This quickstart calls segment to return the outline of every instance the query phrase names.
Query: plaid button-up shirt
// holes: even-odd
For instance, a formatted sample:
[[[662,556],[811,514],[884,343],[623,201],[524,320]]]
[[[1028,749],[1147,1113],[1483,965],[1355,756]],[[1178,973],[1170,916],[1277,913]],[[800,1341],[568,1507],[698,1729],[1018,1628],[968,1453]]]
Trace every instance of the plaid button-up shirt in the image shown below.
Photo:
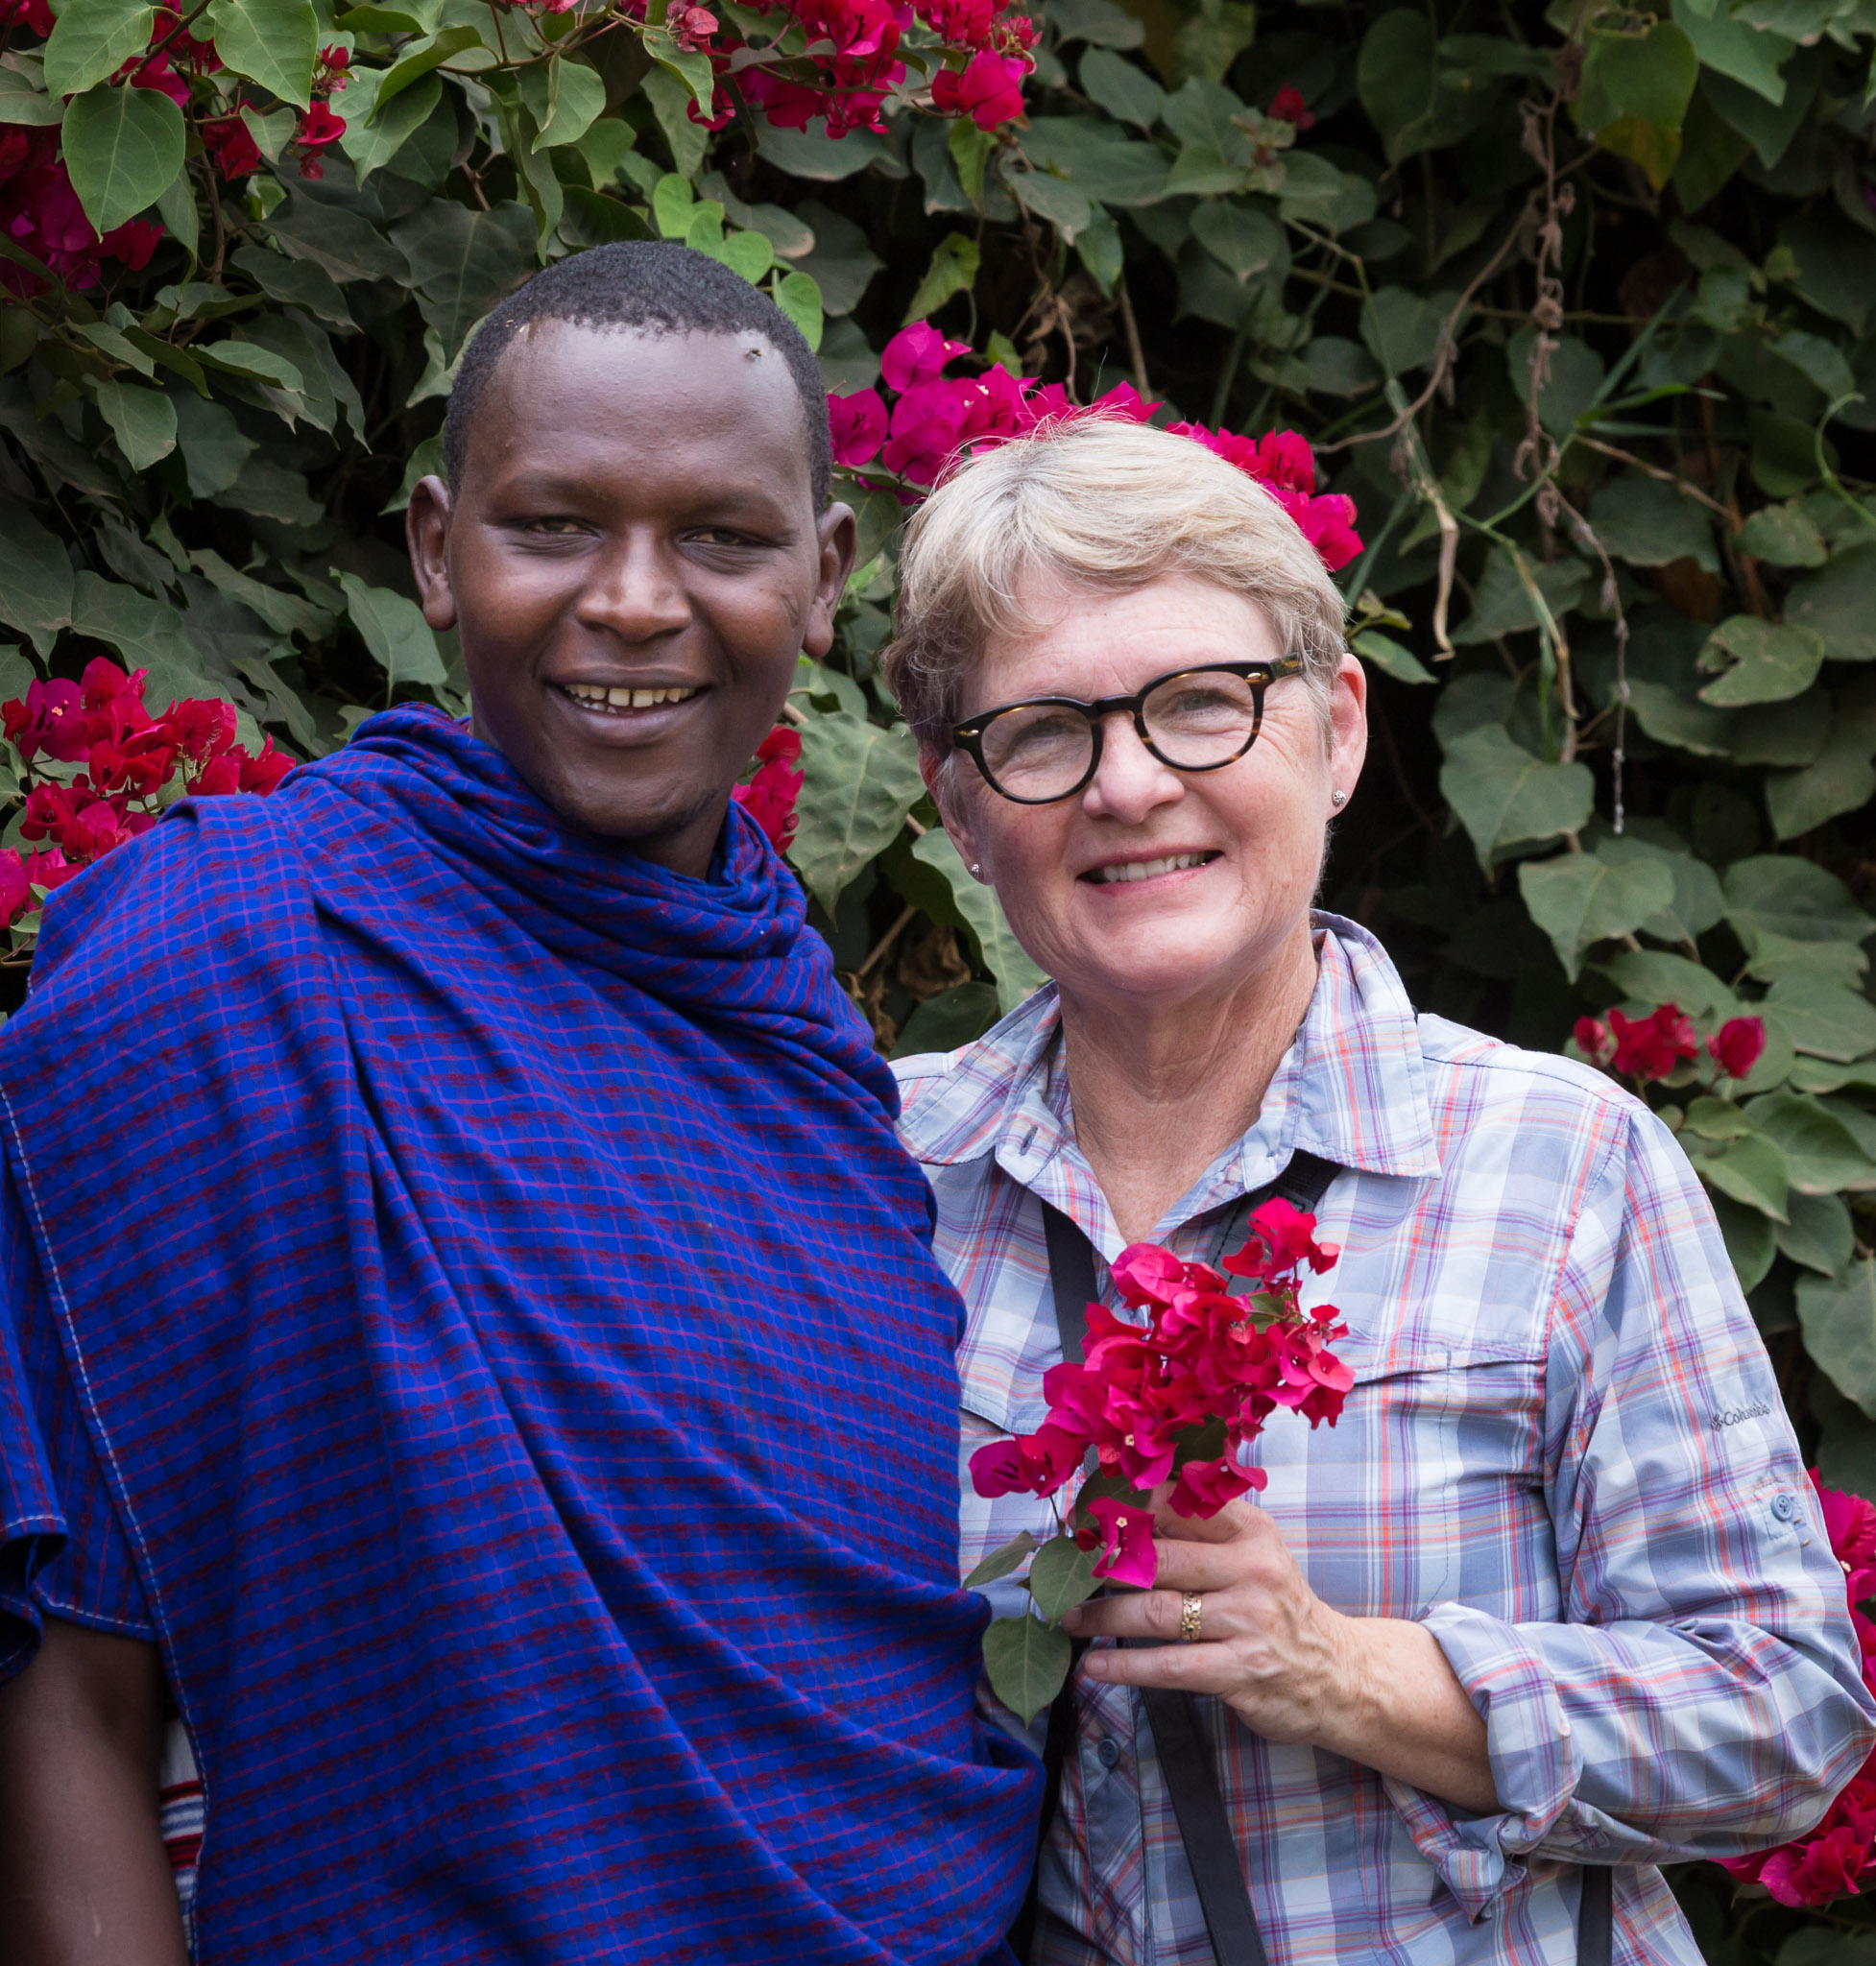
[[[1600,1075],[1552,1055],[1527,1053],[1413,1010],[1381,947],[1354,923],[1320,916],[1320,976],[1310,1010],[1249,1132],[1212,1164],[1153,1235],[1184,1258],[1213,1258],[1235,1205],[1305,1147],[1342,1168],[1319,1213],[1342,1259],[1304,1294],[1340,1307],[1357,1384],[1335,1429],[1278,1411],[1258,1444],[1271,1511],[1314,1590],[1339,1611],[1426,1623],[1486,1721],[1501,1812],[1478,1817],[1332,1754],[1265,1741],[1207,1700],[1222,1790],[1272,1961],[1504,1962],[1570,1966],[1582,1863],[1616,1864],[1616,1960],[1698,1964],[1699,1953],[1655,1864],[1774,1843],[1813,1824],[1875,1738],[1843,1595],[1775,1382],[1700,1186],[1666,1127]],[[960,1358],[962,1463],[982,1442],[1041,1424],[1043,1374],[1061,1357],[1038,1196],[1069,1213],[1096,1248],[1105,1301],[1120,1233],[1073,1136],[1053,992],[1043,992],[962,1051],[902,1061],[902,1137],[937,1193],[937,1249],[970,1309]],[[1040,1946],[1047,1965],[1208,1966],[1212,1955],[1174,1819],[1134,1692],[1082,1680],[1076,1684],[1077,1731],[1043,1867],[1043,1902],[1061,1923]],[[961,1519],[965,1569],[1024,1528],[1050,1534],[1049,1505],[1021,1495],[982,1501],[964,1475]]]

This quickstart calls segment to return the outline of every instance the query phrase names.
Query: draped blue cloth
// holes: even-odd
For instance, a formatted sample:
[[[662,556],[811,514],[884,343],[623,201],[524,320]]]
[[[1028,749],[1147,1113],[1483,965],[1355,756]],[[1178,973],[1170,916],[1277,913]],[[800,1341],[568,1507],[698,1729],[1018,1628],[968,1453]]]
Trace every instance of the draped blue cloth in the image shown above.
[[[956,1588],[954,1294],[930,1258],[927,1189],[890,1134],[897,1097],[779,859],[735,811],[710,881],[690,880],[565,827],[487,745],[433,711],[400,707],[272,797],[190,803],[63,891],[50,910],[27,1007],[0,1034],[0,1111],[12,1190],[11,1328],[0,1340],[0,1623],[18,1661],[41,1608],[123,1630],[142,1604],[194,1738],[208,1798],[198,1911],[202,1960],[959,1962],[994,1954],[1027,1876],[1039,1777],[973,1718],[983,1605]]]

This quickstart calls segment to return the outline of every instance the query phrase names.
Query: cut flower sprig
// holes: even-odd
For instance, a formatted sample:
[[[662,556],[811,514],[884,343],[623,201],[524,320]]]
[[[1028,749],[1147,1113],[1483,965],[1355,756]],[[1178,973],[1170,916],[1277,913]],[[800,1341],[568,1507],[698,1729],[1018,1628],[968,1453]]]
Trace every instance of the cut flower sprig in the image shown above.
[[[1275,1198],[1254,1211],[1246,1243],[1217,1268],[1182,1260],[1155,1244],[1132,1244],[1112,1265],[1122,1302],[1145,1321],[1131,1324],[1090,1303],[1085,1362],[1058,1364],[1043,1379],[1048,1417],[1036,1432],[989,1443],[970,1460],[974,1487],[986,1499],[1023,1492],[1049,1499],[1058,1529],[1046,1543],[1025,1531],[985,1559],[964,1581],[973,1590],[1012,1574],[1027,1560],[1028,1612],[993,1621],[984,1642],[992,1690],[1025,1722],[1055,1697],[1066,1678],[1073,1649],[1061,1618],[1106,1584],[1150,1589],[1159,1569],[1153,1527],[1158,1504],[1187,1518],[1208,1519],[1266,1481],[1263,1469],[1245,1465],[1246,1451],[1278,1408],[1299,1411],[1312,1426],[1336,1423],[1354,1379],[1328,1347],[1348,1332],[1333,1305],[1301,1309],[1301,1271],[1325,1272],[1337,1260],[1337,1248],[1315,1240],[1316,1217]]]

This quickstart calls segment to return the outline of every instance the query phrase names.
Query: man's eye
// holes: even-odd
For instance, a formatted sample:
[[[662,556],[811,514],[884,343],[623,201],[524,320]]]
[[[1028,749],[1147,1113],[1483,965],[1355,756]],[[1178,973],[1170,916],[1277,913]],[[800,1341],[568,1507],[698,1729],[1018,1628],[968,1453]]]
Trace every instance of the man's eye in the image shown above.
[[[535,535],[570,536],[585,532],[587,529],[581,521],[568,517],[555,516],[530,519],[523,523],[523,531]]]
[[[690,536],[695,542],[715,547],[745,547],[759,543],[750,535],[730,527],[706,527],[697,530]]]

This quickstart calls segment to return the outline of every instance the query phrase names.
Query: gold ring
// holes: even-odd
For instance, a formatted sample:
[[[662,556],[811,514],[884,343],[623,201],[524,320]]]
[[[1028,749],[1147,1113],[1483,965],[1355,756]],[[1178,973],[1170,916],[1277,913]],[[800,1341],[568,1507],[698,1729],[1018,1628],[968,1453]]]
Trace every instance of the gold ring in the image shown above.
[[[1179,1640],[1180,1643],[1191,1643],[1199,1639],[1203,1609],[1203,1599],[1200,1594],[1183,1593],[1182,1596]]]

